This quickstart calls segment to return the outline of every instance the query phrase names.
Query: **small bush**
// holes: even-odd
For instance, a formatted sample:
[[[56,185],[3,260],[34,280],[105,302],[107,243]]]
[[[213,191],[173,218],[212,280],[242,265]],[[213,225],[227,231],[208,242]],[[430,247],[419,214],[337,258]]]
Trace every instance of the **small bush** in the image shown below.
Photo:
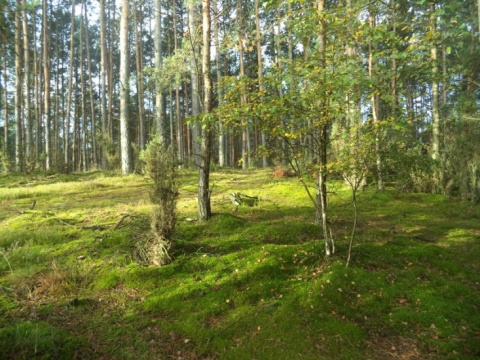
[[[176,204],[178,196],[178,168],[171,149],[155,141],[150,143],[142,154],[142,158],[145,163],[145,171],[151,182],[149,186],[149,195],[153,208],[151,223],[152,237],[150,237],[137,246],[138,253],[143,260],[152,265],[160,266],[169,262],[170,258],[168,252],[171,246],[171,241],[174,233],[176,221]]]

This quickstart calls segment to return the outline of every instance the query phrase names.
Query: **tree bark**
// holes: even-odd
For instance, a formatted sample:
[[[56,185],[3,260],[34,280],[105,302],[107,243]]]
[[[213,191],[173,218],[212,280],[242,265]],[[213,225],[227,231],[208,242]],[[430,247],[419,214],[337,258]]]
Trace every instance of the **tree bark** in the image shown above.
[[[144,110],[144,99],[143,76],[143,61],[142,40],[140,35],[139,37],[139,26],[142,22],[141,15],[141,9],[137,9],[136,1],[133,2],[134,10],[134,17],[135,41],[136,58],[137,86],[138,116],[139,142],[139,151],[144,150],[145,146],[145,140],[146,138],[145,133]],[[141,26],[140,29],[141,32]]]
[[[199,170],[199,191],[198,195],[199,209],[199,220],[203,221],[209,219],[211,215],[211,208],[209,182],[211,154],[211,133],[210,129],[211,125],[207,119],[202,133],[200,165]],[[210,72],[210,47],[211,37],[210,32],[211,28],[210,7],[210,0],[202,0],[203,36],[203,56],[202,67],[204,87],[204,114],[209,114],[212,110],[212,84]]]
[[[220,85],[221,79],[221,55],[219,35],[219,21],[218,0],[213,0],[214,24],[214,32],[215,50],[216,72],[217,90],[217,94],[219,105],[223,100],[223,90],[221,84]],[[225,142],[226,138],[223,123],[219,120],[218,127],[218,158],[220,167],[226,167],[226,146]]]
[[[33,165],[33,131],[31,111],[30,100],[31,87],[30,86],[31,82],[30,65],[30,48],[28,27],[27,6],[26,0],[23,0],[23,27],[24,61],[24,112],[26,121],[25,144],[25,152],[26,162],[30,170]]]
[[[154,41],[155,47],[155,68],[158,73],[161,69],[162,63],[162,54],[161,19],[161,0],[155,0],[155,37]],[[157,74],[156,79],[156,121],[158,136],[161,143],[165,143],[165,130],[163,108],[163,103],[162,86],[159,78],[159,74]]]
[[[260,25],[259,6],[259,1],[255,0],[255,12],[256,34],[257,58],[258,71],[259,91],[263,92],[264,89],[263,84],[263,69],[262,58],[261,35]],[[261,139],[262,151],[265,151],[267,146],[266,143],[266,134],[263,129],[261,132]],[[262,167],[267,167],[268,165],[267,157],[263,153],[262,158]],[[291,46],[291,44],[288,45]]]
[[[21,0],[16,0],[16,4],[17,8],[15,14],[15,67],[16,71],[15,84],[15,118],[16,128],[15,137],[16,141],[15,148],[15,168],[17,172],[24,172],[23,142],[22,135],[23,130],[22,117],[22,101],[21,97],[22,93],[22,52],[21,29],[21,7],[22,5]]]
[[[242,0],[237,0],[237,10],[238,32],[238,40],[239,62],[239,75],[241,82],[245,76],[244,69],[244,60],[243,37],[243,31]],[[242,169],[248,169],[250,160],[249,132],[248,123],[248,119],[245,119],[246,123],[243,127],[242,132]],[[241,104],[245,105],[247,101],[245,91],[242,84],[241,97]]]
[[[73,85],[73,78],[74,58],[75,20],[75,7],[76,3],[75,0],[72,0],[71,13],[71,21],[70,44],[70,51],[69,74],[68,92],[67,103],[67,108],[65,120],[64,147],[64,170],[68,173],[70,169],[70,159],[69,148],[70,140],[69,142],[70,134],[70,122],[72,101]]]
[[[371,92],[371,99],[372,115],[374,127],[375,135],[375,154],[376,158],[377,178],[377,188],[380,192],[384,190],[383,175],[383,165],[381,153],[381,136],[379,125],[380,121],[379,116],[379,98],[378,91],[373,84],[375,83],[373,76],[375,68],[374,59],[374,46],[372,41],[370,41],[369,46],[369,75],[370,81],[372,85]],[[374,7],[370,6],[369,11],[369,23],[372,34],[375,30],[375,16],[373,12],[373,8]]]
[[[4,114],[4,150],[3,148],[5,158],[9,160],[9,146],[8,131],[9,123],[8,100],[8,80],[7,57],[7,46],[4,42],[4,69],[3,77],[4,83],[4,107],[5,105]]]
[[[123,176],[131,172],[131,168],[129,154],[129,127],[128,129],[129,121],[128,106],[129,92],[129,62],[128,29],[129,7],[129,0],[122,0],[122,8],[120,28],[120,127],[121,159],[121,167]]]
[[[199,83],[199,67],[197,61],[198,46],[197,35],[197,15],[196,17],[197,10],[193,1],[188,1],[188,23],[191,47],[192,53],[190,67],[191,65],[191,87],[192,109],[191,114],[193,117],[198,116],[201,112],[201,97]],[[195,121],[192,126],[192,146],[194,162],[195,166],[200,166],[201,147],[200,138],[202,129],[199,122]]]
[[[183,164],[184,145],[183,128],[183,123],[180,111],[180,79],[178,79],[175,84],[175,102],[177,125],[177,157],[179,164]],[[177,5],[176,0],[173,0],[173,15],[174,37],[174,50],[176,55],[178,50],[177,27],[177,14],[176,9]]]
[[[93,85],[93,81],[91,65],[90,38],[89,40],[89,26],[87,9],[85,0],[83,0],[85,24],[85,37],[87,56],[88,67],[89,89],[90,114],[91,126],[92,157],[93,164],[97,167],[98,163],[98,157],[96,131],[95,110],[94,106]]]
[[[105,4],[105,0],[100,0],[100,68],[101,72],[100,87],[101,109],[101,129],[100,140],[102,148],[101,149],[101,161],[103,170],[108,168],[107,157],[107,152],[105,144],[105,139],[107,132],[107,95],[106,90],[107,68],[107,59],[106,36],[106,27]]]
[[[429,6],[430,14],[429,28],[432,38],[432,42],[430,50],[431,69],[432,81],[432,153],[431,155],[433,160],[440,160],[440,121],[439,98],[439,83],[437,78],[438,74],[438,69],[437,48],[436,39],[437,29],[435,9],[435,2],[431,2]]]
[[[87,131],[86,108],[86,101],[84,61],[83,62],[84,52],[84,21],[83,17],[84,13],[84,4],[82,0],[80,23],[79,26],[79,37],[80,49],[79,53],[80,73],[80,82],[81,104],[81,138],[82,136],[81,145],[81,154],[80,161],[81,165],[81,170],[85,172],[87,171]]]
[[[316,204],[317,222],[321,223],[325,246],[325,252],[326,258],[335,252],[335,248],[333,240],[329,233],[327,205],[327,129],[328,119],[325,118],[328,112],[326,108],[326,99],[321,99],[320,106],[322,117],[318,131],[318,138],[317,143],[318,149],[317,153],[319,166],[319,169],[316,181]],[[319,25],[318,45],[320,66],[322,70],[326,68],[326,50],[325,41],[326,33],[324,22],[325,0],[317,0],[317,9],[320,16]]]
[[[53,164],[52,162],[51,139],[51,125],[50,102],[50,78],[49,37],[48,12],[48,5],[47,0],[43,0],[43,59],[44,81],[44,112],[43,110],[45,131],[44,133],[45,137],[45,147],[46,161],[45,165],[47,171],[51,170]]]

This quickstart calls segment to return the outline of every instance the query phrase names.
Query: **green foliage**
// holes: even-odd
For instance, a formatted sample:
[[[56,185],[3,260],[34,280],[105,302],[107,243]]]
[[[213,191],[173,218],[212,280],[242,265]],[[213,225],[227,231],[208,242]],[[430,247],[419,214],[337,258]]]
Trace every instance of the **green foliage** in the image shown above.
[[[480,200],[479,193],[479,185],[478,180],[480,172],[480,145],[478,141],[480,134],[480,125],[479,118],[465,116],[457,121],[453,120],[449,122],[446,128],[444,141],[445,147],[442,159],[442,172],[444,173],[443,186],[446,195],[460,197],[464,200],[470,200],[474,205]]]

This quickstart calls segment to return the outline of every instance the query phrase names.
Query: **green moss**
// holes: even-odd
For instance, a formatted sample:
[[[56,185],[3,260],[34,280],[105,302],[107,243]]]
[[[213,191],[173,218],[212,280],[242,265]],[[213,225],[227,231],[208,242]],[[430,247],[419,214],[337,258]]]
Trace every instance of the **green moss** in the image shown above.
[[[144,179],[136,175],[120,177],[115,172],[62,175],[47,178],[43,175],[0,177],[0,230],[0,248],[12,266],[0,255],[0,282],[11,291],[0,287],[0,349],[0,357],[70,358],[74,355],[147,359],[156,358],[293,359],[356,359],[382,357],[374,345],[384,339],[399,338],[411,341],[423,355],[433,351],[440,358],[473,358],[480,353],[477,336],[480,331],[478,308],[480,274],[478,270],[480,208],[437,195],[366,191],[359,194],[359,220],[350,268],[345,268],[345,257],[352,222],[348,191],[341,182],[332,182],[329,187],[331,224],[337,243],[337,255],[328,262],[324,261],[321,231],[314,223],[314,208],[297,179],[272,180],[271,170],[245,172],[229,169],[211,174],[215,187],[212,194],[213,218],[206,223],[185,220],[196,218],[196,172],[182,170],[177,232],[172,249],[173,262],[161,268],[144,267],[135,260],[135,244],[149,234],[149,206]],[[259,206],[235,208],[225,195],[234,191],[260,196]],[[70,352],[76,346],[80,353]],[[31,209],[33,198],[37,207]]]

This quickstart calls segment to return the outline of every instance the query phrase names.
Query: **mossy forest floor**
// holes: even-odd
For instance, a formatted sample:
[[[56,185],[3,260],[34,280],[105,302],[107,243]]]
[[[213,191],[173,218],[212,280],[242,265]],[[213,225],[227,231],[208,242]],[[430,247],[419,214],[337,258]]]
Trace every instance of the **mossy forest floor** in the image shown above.
[[[226,170],[212,173],[214,186],[212,198],[213,218],[207,223],[196,222],[196,173],[183,171],[173,263],[160,269],[139,264],[135,254],[135,244],[149,233],[150,208],[145,177],[136,175],[122,177],[110,172],[64,175],[0,176],[0,359],[7,359],[430,359],[478,359],[480,355],[480,208],[438,195],[397,193],[393,188],[380,193],[371,188],[359,194],[359,223],[350,267],[345,267],[348,238],[352,223],[352,208],[348,190],[340,183],[332,183],[330,204],[332,229],[337,242],[337,254],[328,262],[323,259],[321,232],[314,222],[314,209],[300,183],[295,178],[273,179],[271,170],[242,171]],[[235,208],[226,195],[235,191],[260,197],[259,206]]]

